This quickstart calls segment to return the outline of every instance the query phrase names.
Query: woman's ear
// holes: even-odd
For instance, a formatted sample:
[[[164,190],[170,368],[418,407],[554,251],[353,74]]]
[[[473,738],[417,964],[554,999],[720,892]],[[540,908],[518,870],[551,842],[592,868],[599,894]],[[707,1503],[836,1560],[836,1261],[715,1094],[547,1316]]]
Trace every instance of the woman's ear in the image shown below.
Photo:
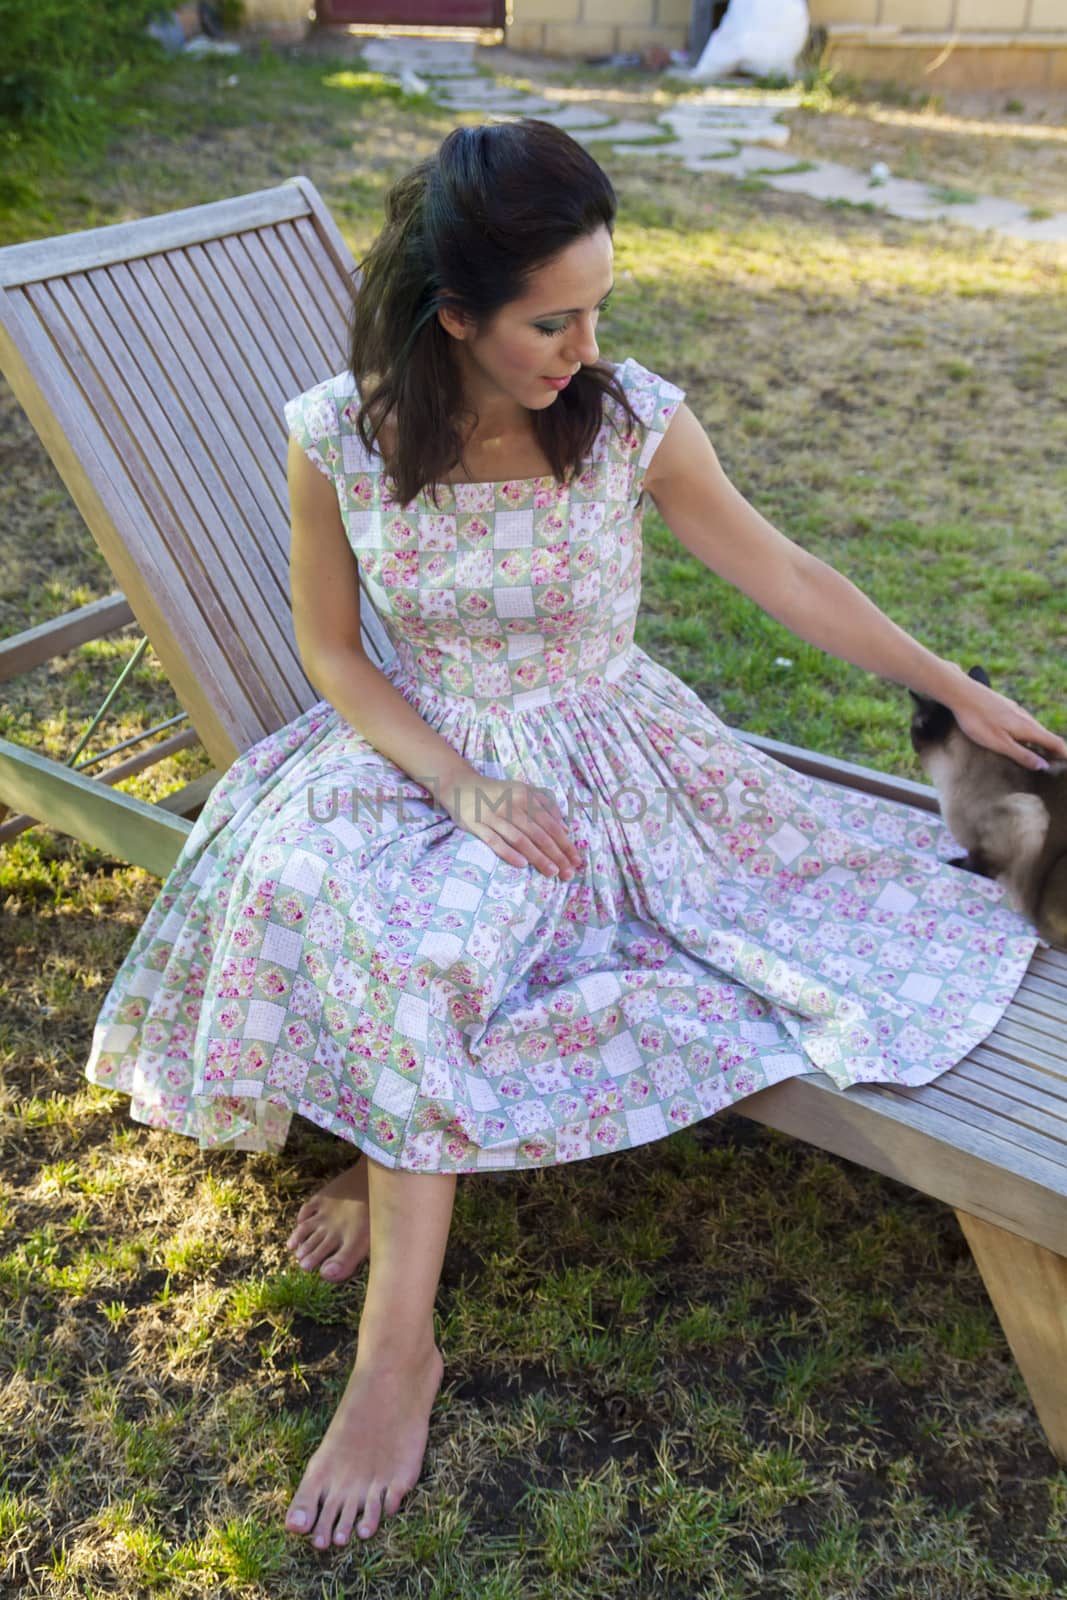
[[[471,337],[475,331],[475,322],[454,303],[446,303],[439,306],[437,312],[439,323],[450,336],[462,341]]]

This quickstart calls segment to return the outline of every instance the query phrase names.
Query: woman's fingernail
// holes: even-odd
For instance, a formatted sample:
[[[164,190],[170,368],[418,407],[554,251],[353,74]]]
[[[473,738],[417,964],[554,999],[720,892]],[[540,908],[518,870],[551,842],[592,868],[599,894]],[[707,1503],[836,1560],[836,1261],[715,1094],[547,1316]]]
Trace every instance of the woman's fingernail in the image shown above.
[[[1049,771],[1049,762],[1043,758],[1038,758],[1034,770],[1041,771]]]

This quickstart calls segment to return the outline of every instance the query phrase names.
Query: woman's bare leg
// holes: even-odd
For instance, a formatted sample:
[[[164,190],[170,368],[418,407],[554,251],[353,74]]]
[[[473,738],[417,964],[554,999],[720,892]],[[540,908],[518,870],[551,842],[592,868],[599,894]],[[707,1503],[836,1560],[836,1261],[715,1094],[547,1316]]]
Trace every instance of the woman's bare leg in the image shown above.
[[[427,1174],[387,1168],[368,1158],[369,1206],[374,1244],[353,1369],[340,1402],[321,1444],[312,1456],[284,1520],[287,1531],[307,1535],[317,1548],[346,1544],[358,1517],[358,1536],[369,1537],[377,1529],[381,1515],[393,1515],[418,1478],[425,1450],[431,1409],[443,1376],[443,1358],[434,1341],[433,1311],[451,1221],[456,1181],[455,1174]]]
[[[295,1227],[287,1242],[301,1268],[308,1271],[318,1268],[321,1277],[337,1283],[351,1276],[369,1253],[370,1231],[367,1160],[361,1155],[357,1162],[318,1190],[300,1209]]]

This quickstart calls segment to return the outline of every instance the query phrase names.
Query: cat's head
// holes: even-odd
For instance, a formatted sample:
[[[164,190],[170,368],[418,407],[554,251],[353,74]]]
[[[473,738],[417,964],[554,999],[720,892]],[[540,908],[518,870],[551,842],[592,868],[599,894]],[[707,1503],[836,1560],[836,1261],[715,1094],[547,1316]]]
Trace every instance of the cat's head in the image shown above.
[[[908,690],[915,704],[910,730],[911,742],[914,750],[921,756],[923,750],[943,745],[957,725],[953,712],[942,703]],[[976,665],[969,670],[968,676],[988,687],[992,685],[989,678],[982,666]]]

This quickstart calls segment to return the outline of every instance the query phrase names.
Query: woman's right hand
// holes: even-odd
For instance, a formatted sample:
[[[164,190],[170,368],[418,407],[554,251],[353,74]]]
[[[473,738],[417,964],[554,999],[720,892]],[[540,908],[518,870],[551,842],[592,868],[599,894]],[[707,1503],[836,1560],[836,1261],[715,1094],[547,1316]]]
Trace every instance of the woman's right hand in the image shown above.
[[[519,781],[490,779],[479,775],[472,780],[441,787],[438,800],[458,826],[482,840],[503,860],[517,866],[530,864],[546,876],[557,876],[568,883],[582,864],[580,854],[568,835],[562,815],[551,793]]]

